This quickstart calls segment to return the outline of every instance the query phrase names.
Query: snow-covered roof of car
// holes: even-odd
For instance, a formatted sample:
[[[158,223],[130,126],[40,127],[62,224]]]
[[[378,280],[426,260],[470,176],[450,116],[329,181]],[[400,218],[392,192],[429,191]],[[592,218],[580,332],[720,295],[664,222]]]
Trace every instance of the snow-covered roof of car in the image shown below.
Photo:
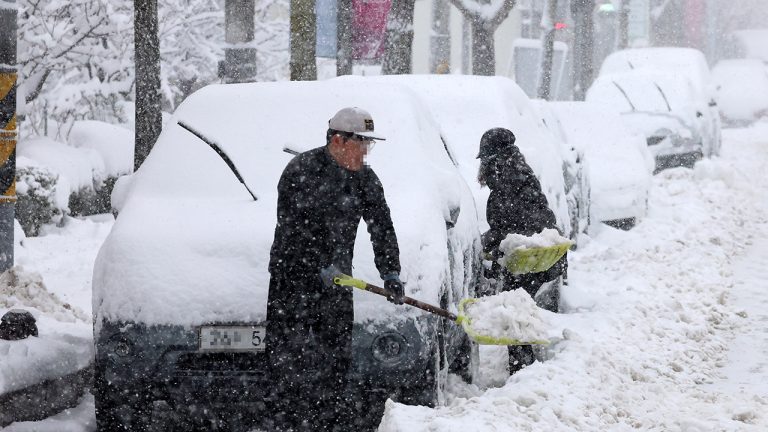
[[[400,86],[363,80],[332,80],[321,82],[290,82],[208,86],[189,97],[177,110],[144,164],[131,180],[113,230],[100,251],[94,274],[94,314],[114,320],[134,320],[146,323],[196,324],[214,321],[259,321],[265,318],[268,280],[267,264],[276,220],[277,183],[282,170],[292,156],[283,151],[284,146],[301,151],[324,145],[329,117],[345,106],[360,106],[372,113],[377,131],[388,138],[371,152],[369,161],[383,183],[400,244],[403,272],[408,294],[425,301],[437,303],[440,286],[448,269],[446,221],[452,208],[473,209],[461,211],[455,230],[468,238],[477,238],[478,230],[472,197],[444,148],[435,124],[413,95]],[[355,293],[356,321],[414,313],[411,309],[398,308],[369,293]],[[368,235],[362,222],[355,250],[354,275],[380,284]],[[249,187],[259,199],[255,202],[218,155],[197,137],[176,124],[182,120],[219,144],[238,168]]]
[[[724,118],[733,121],[753,121],[757,115],[768,115],[768,67],[759,60],[755,59],[733,59],[731,60],[722,60],[716,64],[712,71],[718,106]]]
[[[623,125],[619,114],[601,104],[585,102],[549,102],[548,104],[556,114],[569,143],[584,151],[589,160],[593,197],[602,190],[629,185],[639,184],[646,189],[649,187],[650,173],[653,167],[653,160],[648,150],[644,137],[627,131]]]
[[[586,100],[595,103],[599,103],[611,107],[616,111],[624,113],[635,112],[648,112],[671,113],[683,120],[686,124],[691,125],[696,111],[696,102],[699,106],[704,103],[703,95],[697,93],[689,79],[684,76],[645,70],[636,70],[626,73],[608,74],[599,76],[588,90]]]
[[[744,58],[758,59],[764,62],[768,62],[768,29],[743,29],[733,32],[733,33],[743,46],[743,54]]]
[[[667,72],[680,73],[692,80],[693,84],[698,88],[706,89],[710,84],[710,71],[703,53],[693,48],[673,47],[653,47],[649,48],[636,48],[617,51],[606,57],[601,67],[599,75],[622,73],[634,70],[648,69]]]

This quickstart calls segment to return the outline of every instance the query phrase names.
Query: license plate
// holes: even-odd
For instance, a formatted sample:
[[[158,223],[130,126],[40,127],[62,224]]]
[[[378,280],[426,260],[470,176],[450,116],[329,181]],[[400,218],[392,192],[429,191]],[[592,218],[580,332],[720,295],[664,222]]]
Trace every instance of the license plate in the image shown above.
[[[199,349],[205,351],[209,350],[222,351],[265,351],[265,337],[266,331],[264,327],[256,326],[204,326],[199,328]]]

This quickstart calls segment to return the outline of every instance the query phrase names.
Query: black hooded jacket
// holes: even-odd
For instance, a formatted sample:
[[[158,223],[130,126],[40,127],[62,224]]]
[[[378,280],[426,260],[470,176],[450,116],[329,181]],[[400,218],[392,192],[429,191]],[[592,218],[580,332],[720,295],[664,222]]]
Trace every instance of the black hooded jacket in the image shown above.
[[[556,228],[556,218],[549,206],[538,179],[516,146],[511,144],[500,151],[495,156],[483,159],[481,167],[480,177],[491,190],[487,203],[486,217],[491,229],[484,235],[483,245],[486,252],[495,251],[507,234],[514,233],[528,236],[540,232],[546,228]]]

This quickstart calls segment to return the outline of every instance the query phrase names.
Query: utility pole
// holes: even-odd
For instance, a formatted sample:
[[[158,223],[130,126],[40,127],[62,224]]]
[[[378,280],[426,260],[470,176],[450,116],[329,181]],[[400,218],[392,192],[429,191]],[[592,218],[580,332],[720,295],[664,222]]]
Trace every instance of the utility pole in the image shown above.
[[[555,26],[557,5],[557,0],[548,0],[547,5],[546,13],[542,20],[541,26],[544,31],[542,38],[542,51],[538,90],[537,95],[540,99],[551,100],[552,69],[554,53]]]
[[[135,51],[136,93],[135,131],[134,170],[138,169],[148,155],[161,131],[162,127],[160,69],[160,52],[159,48],[157,0],[134,0],[134,29]]]
[[[255,0],[225,0],[225,57],[224,62],[220,66],[220,75],[226,83],[253,82],[257,71],[256,64],[256,48],[249,46],[254,41],[255,26],[254,28]]]
[[[17,136],[16,109],[17,59],[16,55],[17,45],[17,17],[16,0],[0,0],[0,273],[10,269],[14,263],[14,225],[16,194],[15,187],[15,178],[16,172],[15,163]]]

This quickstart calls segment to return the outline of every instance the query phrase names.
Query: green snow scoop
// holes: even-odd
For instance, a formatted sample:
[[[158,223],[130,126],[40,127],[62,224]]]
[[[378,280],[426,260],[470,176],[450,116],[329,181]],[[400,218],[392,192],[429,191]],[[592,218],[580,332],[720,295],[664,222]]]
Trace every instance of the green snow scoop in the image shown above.
[[[450,320],[461,326],[470,338],[479,344],[484,345],[539,345],[548,344],[549,340],[522,340],[511,338],[479,334],[472,326],[472,320],[466,312],[466,307],[479,300],[472,298],[467,298],[460,301],[459,306],[459,316],[447,310],[406,296],[402,298],[404,303]],[[334,284],[341,286],[347,286],[356,288],[383,296],[388,298],[392,297],[392,293],[387,289],[370,284],[364,281],[345,274],[341,274],[334,278]]]
[[[562,258],[569,249],[573,242],[570,241],[550,246],[521,248],[512,250],[511,252],[503,257],[504,264],[507,270],[512,273],[517,275],[521,274],[542,272],[551,268],[556,262]]]

